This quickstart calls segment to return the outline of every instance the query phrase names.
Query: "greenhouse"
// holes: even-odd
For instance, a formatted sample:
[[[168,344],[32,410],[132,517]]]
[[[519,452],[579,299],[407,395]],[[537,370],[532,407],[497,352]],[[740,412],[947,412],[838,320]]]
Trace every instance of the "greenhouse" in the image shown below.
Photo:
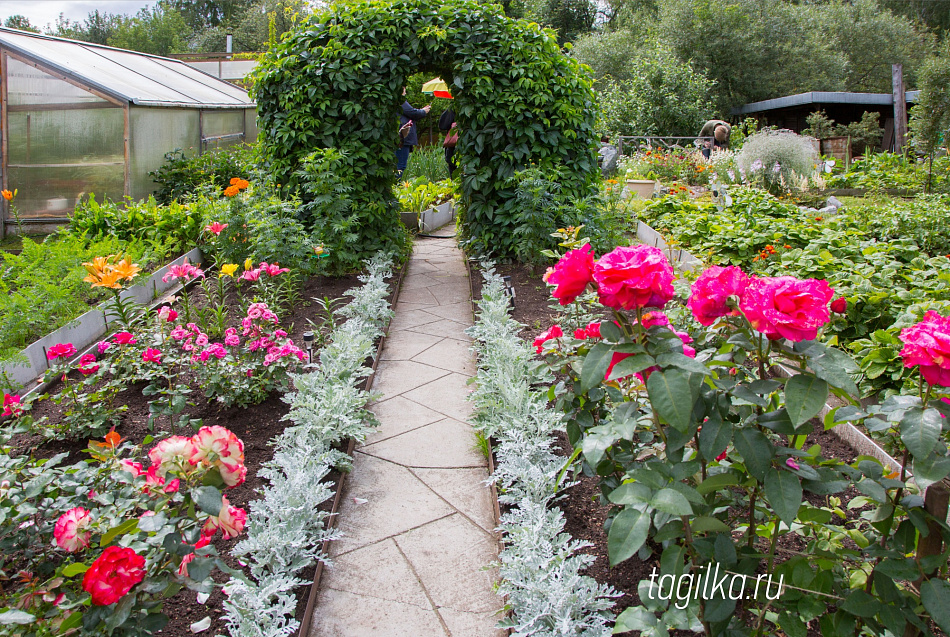
[[[0,27],[0,68],[2,72],[2,188],[19,191],[15,201],[21,222],[32,226],[65,222],[81,197],[92,192],[100,199],[144,198],[155,189],[149,173],[162,165],[166,153],[180,148],[191,155],[257,138],[255,104],[242,89],[197,70],[177,60]],[[3,222],[10,219],[10,204],[4,200]]]

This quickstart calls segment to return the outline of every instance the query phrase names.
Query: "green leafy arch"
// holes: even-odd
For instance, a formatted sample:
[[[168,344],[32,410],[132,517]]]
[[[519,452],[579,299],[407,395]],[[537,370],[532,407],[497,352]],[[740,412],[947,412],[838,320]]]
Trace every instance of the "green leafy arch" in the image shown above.
[[[318,149],[335,148],[343,152],[344,178],[349,181],[364,253],[402,245],[404,233],[392,193],[401,91],[408,77],[421,71],[441,76],[451,87],[458,124],[464,235],[476,251],[505,256],[513,251],[517,213],[513,180],[515,173],[531,164],[560,171],[562,192],[579,196],[588,194],[596,176],[594,127],[595,109],[590,77],[581,65],[561,52],[554,33],[526,21],[507,18],[498,5],[484,5],[468,0],[442,2],[379,0],[335,5],[303,22],[263,58],[254,87],[263,146],[281,184],[294,185],[301,159]]]

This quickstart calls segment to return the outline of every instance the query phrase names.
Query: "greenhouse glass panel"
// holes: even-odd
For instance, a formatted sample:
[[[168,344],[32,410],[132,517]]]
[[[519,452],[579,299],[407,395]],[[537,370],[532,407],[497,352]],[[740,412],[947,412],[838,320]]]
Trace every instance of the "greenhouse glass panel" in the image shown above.
[[[250,108],[244,110],[245,116],[245,141],[249,143],[253,143],[257,140],[259,132],[257,124],[257,112],[255,108]]]
[[[19,191],[17,201],[19,213],[25,218],[42,217],[65,217],[83,194],[95,193],[98,198],[122,199],[124,195],[124,109],[72,84],[21,61],[8,57],[8,127],[7,184]]]
[[[153,193],[157,187],[148,173],[161,167],[166,153],[179,149],[189,156],[197,155],[199,143],[199,113],[196,109],[140,108],[132,107],[130,111],[131,137],[131,194],[134,199],[141,199]]]
[[[9,187],[19,190],[16,202],[21,214],[24,218],[64,218],[73,210],[81,197],[94,192],[98,201],[108,198],[118,201],[122,199],[124,191],[124,166],[95,166],[73,165],[53,168],[25,166],[9,167]]]

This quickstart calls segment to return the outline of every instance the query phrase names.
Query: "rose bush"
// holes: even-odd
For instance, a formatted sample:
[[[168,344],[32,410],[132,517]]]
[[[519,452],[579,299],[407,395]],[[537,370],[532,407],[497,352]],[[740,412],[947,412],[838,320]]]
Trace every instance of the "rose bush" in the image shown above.
[[[140,461],[142,449],[123,442],[114,432],[88,446],[93,461],[61,466],[65,453],[46,461],[0,454],[0,567],[5,573],[14,567],[19,573],[18,584],[0,590],[0,618],[12,619],[20,636],[63,634],[80,627],[84,632],[120,635],[152,635],[168,621],[161,611],[162,601],[184,587],[206,594],[216,585],[210,576],[215,567],[227,570],[210,541],[219,529],[227,539],[239,536],[247,523],[247,513],[231,504],[215,485],[227,486],[226,475],[244,476],[243,445],[227,428],[209,426],[191,438],[173,437],[160,441],[147,456],[152,465],[146,471]]]
[[[939,434],[947,404],[931,398],[938,390],[928,382],[920,396],[900,396],[861,411],[857,406],[856,365],[849,356],[814,339],[830,326],[833,291],[826,281],[781,277],[750,277],[738,269],[710,268],[695,281],[686,305],[699,327],[680,312],[644,312],[648,277],[642,268],[619,268],[596,282],[598,295],[612,305],[613,319],[599,322],[600,339],[562,337],[542,343],[541,351],[552,371],[567,379],[550,388],[548,395],[567,416],[566,429],[579,470],[599,478],[603,502],[611,507],[606,528],[610,563],[656,555],[660,578],[689,574],[695,582],[714,563],[733,574],[767,573],[796,588],[735,593],[725,590],[690,597],[675,606],[659,597],[655,580],[639,583],[640,604],[618,616],[615,632],[633,630],[655,636],[675,628],[712,635],[804,635],[809,628],[829,637],[903,633],[909,626],[927,633],[929,620],[947,631],[950,621],[944,603],[950,587],[932,568],[947,555],[914,559],[918,537],[932,532],[950,540],[950,527],[925,511],[920,490],[950,474],[950,450]],[[897,472],[863,456],[851,464],[822,456],[819,446],[806,446],[806,438],[831,392],[846,403],[825,417],[826,428],[848,420],[886,429],[901,449],[904,467]],[[928,369],[932,379],[941,380],[946,324],[942,317],[931,316],[907,331],[904,364]],[[852,487],[861,493],[849,506],[864,509],[855,517],[846,516],[839,494]],[[770,373],[778,362],[791,372],[788,378]],[[609,295],[631,289],[626,306]],[[558,322],[567,325],[575,309],[566,306]],[[654,262],[650,269],[664,274],[669,264]]]

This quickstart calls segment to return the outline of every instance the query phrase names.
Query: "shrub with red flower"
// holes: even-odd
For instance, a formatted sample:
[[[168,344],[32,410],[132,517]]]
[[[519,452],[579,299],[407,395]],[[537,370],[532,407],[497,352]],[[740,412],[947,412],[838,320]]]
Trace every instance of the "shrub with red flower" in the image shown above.
[[[101,556],[95,560],[86,572],[83,579],[83,589],[91,594],[92,604],[103,606],[113,604],[123,597],[137,584],[145,578],[145,558],[129,548],[114,546],[108,546]]]
[[[816,338],[818,329],[830,321],[829,302],[835,293],[825,280],[808,279],[802,280],[789,276],[773,278],[751,278],[740,301],[740,308],[754,329],[773,339],[784,338],[794,341],[811,340]]]
[[[601,304],[611,308],[629,310],[646,307],[655,307],[662,308],[674,295],[673,285],[674,273],[668,259],[659,248],[643,245],[627,247],[618,247],[595,262],[594,266],[593,277],[597,284]]]
[[[22,405],[20,396],[16,394],[12,395],[4,393],[3,402],[3,408],[2,416],[9,416],[18,417],[23,414],[24,410]]]
[[[586,288],[593,280],[594,259],[593,250],[589,243],[580,248],[568,251],[545,276],[545,282],[556,287],[551,296],[558,299],[561,305],[567,305],[574,301]]]
[[[113,343],[120,345],[129,345],[134,344],[138,341],[134,337],[132,333],[125,331],[116,333],[113,337]]]
[[[552,339],[563,337],[563,332],[559,325],[555,325],[550,328],[536,337],[533,344],[538,354],[542,354],[544,343]]]
[[[160,364],[161,362],[162,353],[158,349],[152,348],[147,348],[142,354],[142,358],[143,362],[150,363]]]
[[[76,507],[67,511],[60,516],[55,524],[54,535],[57,545],[68,552],[77,552],[89,547],[91,538],[91,531],[87,530],[92,522],[91,514],[82,507]]]
[[[88,376],[99,370],[100,366],[96,362],[96,356],[90,352],[82,356],[77,369],[84,375]]]
[[[729,315],[737,315],[738,302],[749,283],[749,277],[739,268],[735,266],[726,267],[712,266],[704,271],[692,285],[692,291],[687,304],[697,321],[704,326],[712,325],[719,318]]]
[[[945,317],[934,311],[929,311],[924,315],[923,320],[908,328],[903,329],[898,337],[905,344],[900,353],[905,367],[919,366],[921,375],[929,384],[950,387],[950,317]]]

